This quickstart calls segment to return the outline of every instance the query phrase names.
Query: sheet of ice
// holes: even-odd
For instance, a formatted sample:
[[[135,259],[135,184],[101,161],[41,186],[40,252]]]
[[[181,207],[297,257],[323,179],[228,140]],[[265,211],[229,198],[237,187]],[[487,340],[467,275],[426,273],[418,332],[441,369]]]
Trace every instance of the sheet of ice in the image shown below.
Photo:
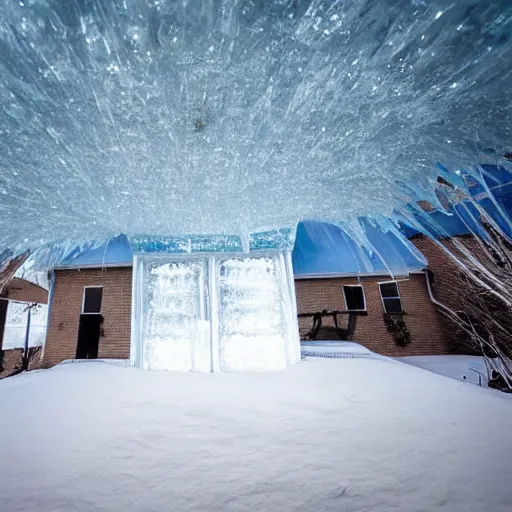
[[[143,368],[188,371],[210,371],[209,323],[206,318],[207,312],[205,308],[203,288],[207,269],[207,260],[197,260],[192,262],[168,263],[154,261],[145,265],[144,285],[141,290],[147,297],[147,309],[142,321],[144,355]]]
[[[287,330],[285,309],[289,301],[280,271],[278,257],[263,257],[261,258],[232,258],[219,261],[219,304],[221,365],[224,369],[242,370],[264,370],[281,369],[287,367]]]
[[[5,512],[67,512],[73,510],[119,512],[178,510],[186,512],[212,510],[240,512],[260,510],[343,512],[511,512],[512,447],[509,427],[512,416],[512,403],[497,392],[470,386],[397,362],[367,359],[309,360],[284,371],[265,374],[235,373],[216,374],[149,372],[102,363],[69,364],[0,381],[1,430],[5,440],[0,467],[0,492]]]
[[[15,277],[22,279],[37,285],[46,290],[49,290],[50,285],[48,273],[46,270],[42,271],[38,261],[34,259],[29,258],[15,273]]]
[[[371,351],[362,345],[355,342],[331,340],[324,340],[320,341],[301,341],[301,353],[302,357],[315,357],[334,358],[357,357],[364,357],[380,359],[385,357]]]
[[[266,255],[216,258],[212,256],[191,256],[187,257],[138,255],[135,259],[135,300],[132,335],[132,358],[134,365],[144,368],[189,371],[248,370],[272,370],[281,369],[300,360],[300,351],[293,286],[289,283],[291,273],[291,259],[283,253],[270,253]]]
[[[119,233],[168,235],[188,233],[246,234],[255,229],[293,226],[300,218],[355,221],[359,215],[393,215],[413,190],[432,196],[431,184],[438,172],[437,161],[452,169],[475,163],[501,163],[512,139],[510,82],[512,78],[511,1],[384,0],[287,0],[260,2],[249,0],[205,0],[177,2],[169,0],[92,0],[88,1],[26,0],[4,3],[0,13],[0,207],[0,245],[16,252],[52,241],[89,241]]]
[[[45,343],[47,331],[48,313],[48,306],[45,304],[39,304],[36,306],[31,308],[30,317],[29,346],[33,347],[37,346],[41,346]]]
[[[20,348],[24,347],[26,334],[28,312],[27,311],[27,304],[25,303],[9,301],[4,331],[2,346],[4,349],[15,348]]]

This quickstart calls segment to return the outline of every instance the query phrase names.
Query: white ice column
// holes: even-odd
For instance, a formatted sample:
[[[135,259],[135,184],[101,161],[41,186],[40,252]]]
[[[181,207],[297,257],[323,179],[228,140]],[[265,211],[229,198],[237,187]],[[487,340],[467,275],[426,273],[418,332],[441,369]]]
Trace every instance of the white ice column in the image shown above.
[[[271,370],[284,368],[292,361],[288,349],[289,321],[293,322],[296,330],[296,317],[292,319],[289,314],[291,304],[284,270],[279,255],[272,256],[233,258],[221,260],[218,267],[220,300],[219,305],[221,364],[222,369],[249,370]]]
[[[204,292],[208,266],[206,259],[200,260],[171,262],[160,258],[140,258],[139,263],[142,267],[140,278],[134,285],[140,287],[140,325],[138,331],[141,337],[140,361],[139,365],[147,369],[158,369],[184,371],[210,371],[210,331]]]

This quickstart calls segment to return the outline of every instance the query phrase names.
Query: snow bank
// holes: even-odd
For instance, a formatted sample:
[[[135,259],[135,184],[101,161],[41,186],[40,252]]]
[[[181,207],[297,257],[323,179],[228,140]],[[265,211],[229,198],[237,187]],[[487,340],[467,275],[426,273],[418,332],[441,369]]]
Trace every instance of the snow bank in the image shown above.
[[[470,383],[484,387],[487,387],[489,377],[487,368],[484,359],[478,356],[456,355],[434,356],[411,356],[395,358],[400,361],[435,373],[461,381]]]
[[[0,478],[1,510],[6,512],[139,511],[225,511],[446,512],[509,512],[512,501],[512,446],[509,429],[512,418],[512,403],[491,391],[463,384],[392,361],[365,359],[311,359],[284,371],[265,374],[148,372],[105,363],[69,364],[0,381],[1,425],[3,444]]]
[[[363,346],[357,343],[348,341],[326,340],[321,341],[301,341],[301,353],[302,357],[344,358],[357,357],[380,358],[382,357]]]

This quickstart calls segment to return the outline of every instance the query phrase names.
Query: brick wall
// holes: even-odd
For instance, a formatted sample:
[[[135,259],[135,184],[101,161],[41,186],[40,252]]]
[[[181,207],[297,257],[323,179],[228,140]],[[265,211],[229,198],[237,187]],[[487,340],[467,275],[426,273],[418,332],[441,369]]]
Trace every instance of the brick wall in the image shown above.
[[[0,379],[10,376],[18,371],[22,366],[24,349],[10,349],[8,350],[0,350]],[[41,347],[30,347],[28,353],[29,366],[28,364],[29,371],[30,370],[38,369],[41,365]]]
[[[99,341],[99,358],[129,358],[130,350],[131,302],[132,276],[132,268],[108,268],[106,269],[56,270],[54,293],[43,364],[46,368],[67,359],[74,359],[76,355],[79,321],[82,307],[83,291],[85,286],[103,286],[101,313],[104,318],[103,326],[104,334]]]
[[[438,355],[451,353],[452,349],[445,332],[447,326],[446,321],[429,298],[424,274],[413,274],[398,283],[402,303],[405,313],[403,318],[411,334],[411,344],[404,348],[397,345],[385,327],[383,319],[383,307],[377,282],[390,280],[385,277],[361,277],[360,283],[363,287],[366,301],[367,316],[358,316],[353,340],[380,354],[391,356],[422,355],[433,354]],[[298,313],[320,311],[324,309],[345,309],[344,297],[342,289],[342,285],[359,284],[356,278],[332,278],[328,279],[295,280]],[[311,319],[300,319],[299,326],[302,335],[310,329]],[[345,317],[343,327],[349,317]]]
[[[110,269],[57,270],[55,274],[55,288],[43,365],[51,366],[63,360],[75,358],[84,286],[103,286],[102,313],[104,320],[104,337],[100,337],[99,358],[128,358],[130,349],[131,300],[132,268],[108,268]],[[424,274],[414,274],[399,282],[399,289],[405,314],[403,318],[411,334],[412,343],[404,348],[398,346],[386,329],[383,319],[383,308],[377,282],[390,280],[386,277],[362,277],[360,281],[363,286],[368,316],[358,316],[354,340],[374,351],[389,356],[440,354],[452,353],[453,349],[446,331],[450,328],[444,316],[440,314],[429,298]],[[298,312],[319,311],[323,309],[345,309],[342,285],[347,284],[358,284],[357,278],[331,278],[329,279],[295,280]],[[311,319],[300,319],[300,329],[302,334],[309,331]]]
[[[411,241],[422,253],[427,259],[429,268],[433,275],[432,284],[432,288],[435,298],[444,304],[453,309],[457,310],[460,303],[460,295],[461,293],[459,275],[460,269],[439,245],[430,238],[423,236],[418,236],[411,239]],[[486,257],[479,242],[473,237],[457,237],[457,242],[463,245],[474,255],[481,261],[485,261]],[[448,240],[441,241],[445,247],[462,259],[464,258],[460,251],[452,241]]]
[[[463,308],[461,302],[461,294],[467,293],[469,289],[463,289],[466,285],[460,278],[460,268],[446,253],[438,243],[422,235],[414,237],[410,240],[424,255],[428,261],[428,266],[432,274],[432,289],[435,299],[454,311],[459,311]],[[447,239],[440,241],[447,249],[463,261],[466,257],[462,253],[458,244],[463,246],[482,263],[486,264],[487,256],[480,243],[477,239],[471,236],[460,236],[453,240]],[[447,327],[448,342],[452,345],[454,353],[460,353],[481,355],[473,350],[471,346],[461,341],[465,338],[452,320],[443,314]]]

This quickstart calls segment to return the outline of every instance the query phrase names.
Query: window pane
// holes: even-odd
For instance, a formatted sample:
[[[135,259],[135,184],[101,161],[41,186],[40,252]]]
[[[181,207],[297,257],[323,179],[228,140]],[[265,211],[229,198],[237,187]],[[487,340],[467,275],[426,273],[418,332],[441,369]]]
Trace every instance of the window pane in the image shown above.
[[[389,283],[383,283],[379,285],[380,287],[381,294],[382,298],[391,297],[399,297],[397,282],[391,282]]]
[[[402,311],[402,307],[401,300],[398,298],[385,298],[383,301],[386,313],[401,313]]]
[[[102,288],[85,288],[85,295],[83,313],[100,313],[101,309],[102,293]]]
[[[363,290],[362,286],[343,286],[346,301],[346,305],[347,309],[352,310],[363,310],[365,306],[364,305],[364,297]]]

